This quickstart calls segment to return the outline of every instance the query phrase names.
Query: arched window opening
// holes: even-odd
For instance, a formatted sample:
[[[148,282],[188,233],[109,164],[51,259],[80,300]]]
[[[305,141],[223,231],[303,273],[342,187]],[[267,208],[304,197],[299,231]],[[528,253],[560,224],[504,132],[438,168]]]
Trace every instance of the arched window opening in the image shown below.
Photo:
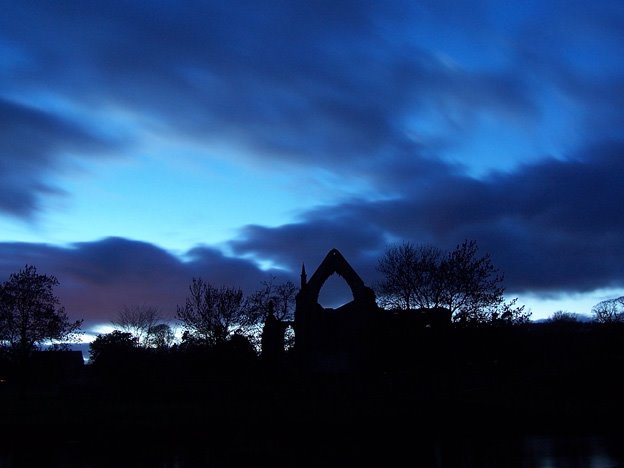
[[[325,282],[319,293],[318,303],[324,308],[337,308],[353,300],[353,294],[345,279],[336,274],[332,274]]]

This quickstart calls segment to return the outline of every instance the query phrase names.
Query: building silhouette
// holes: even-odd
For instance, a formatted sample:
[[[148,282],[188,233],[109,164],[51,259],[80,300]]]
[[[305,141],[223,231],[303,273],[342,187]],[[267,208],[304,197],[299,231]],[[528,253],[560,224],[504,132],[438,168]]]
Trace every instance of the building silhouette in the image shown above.
[[[384,309],[378,306],[374,291],[368,287],[340,252],[332,248],[309,279],[302,265],[300,289],[296,297],[296,305],[294,322],[279,321],[270,310],[265,322],[262,337],[262,355],[268,361],[278,361],[284,354],[284,333],[288,326],[293,326],[295,335],[294,355],[298,365],[307,370],[330,372],[345,372],[368,368],[382,356],[388,357],[388,350],[400,349],[401,341],[413,340],[415,334],[429,329],[436,331],[447,328],[451,320],[450,311],[442,308],[402,311]],[[322,307],[318,302],[320,292],[328,278],[336,273],[344,279],[352,293],[352,300],[337,308]]]
[[[294,326],[295,334],[295,350],[297,358],[302,365],[312,369],[342,371],[357,368],[365,363],[375,336],[375,325],[379,322],[382,311],[377,305],[374,291],[369,288],[337,249],[331,249],[308,281],[303,267],[300,290],[296,297],[296,305]],[[353,300],[335,309],[322,307],[318,301],[320,291],[328,278],[335,273],[343,278],[351,290]]]

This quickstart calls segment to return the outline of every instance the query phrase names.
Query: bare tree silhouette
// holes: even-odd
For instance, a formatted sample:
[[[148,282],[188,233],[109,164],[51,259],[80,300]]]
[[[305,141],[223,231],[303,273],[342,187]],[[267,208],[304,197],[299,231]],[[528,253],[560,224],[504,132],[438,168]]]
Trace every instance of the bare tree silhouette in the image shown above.
[[[113,325],[121,329],[122,331],[130,333],[137,338],[139,344],[144,347],[149,347],[154,327],[160,322],[160,313],[158,307],[142,304],[144,305],[126,305],[120,310],[116,319],[112,321]]]
[[[256,320],[254,316],[250,314],[242,290],[238,288],[222,286],[216,287],[200,278],[194,278],[189,288],[189,294],[183,307],[177,306],[177,318],[193,339],[209,344],[219,344],[224,342],[235,333],[245,334],[246,329],[255,325]]]
[[[275,277],[270,280],[261,282],[262,287],[251,295],[248,299],[248,306],[251,314],[259,314],[261,319],[265,319],[271,309],[276,319],[289,321],[294,319],[295,299],[297,289],[292,281],[287,281],[283,283],[275,284]],[[270,306],[271,301],[273,305]]]
[[[76,341],[82,321],[70,321],[53,290],[59,283],[55,276],[38,273],[35,266],[26,265],[23,269],[10,275],[9,279],[0,286],[0,343],[8,348],[21,359],[27,358],[33,350],[45,343],[56,343]]]
[[[592,313],[596,322],[606,324],[624,322],[624,296],[621,297],[605,300],[593,306]]]
[[[417,246],[408,242],[388,247],[378,262],[377,269],[385,276],[377,286],[380,302],[386,307],[408,310],[415,309],[449,309],[455,321],[464,324],[507,323],[526,322],[531,314],[522,307],[516,306],[516,299],[505,303],[504,296],[503,278],[493,264],[488,254],[479,256],[477,242],[466,240],[447,253],[435,247],[427,245]]]

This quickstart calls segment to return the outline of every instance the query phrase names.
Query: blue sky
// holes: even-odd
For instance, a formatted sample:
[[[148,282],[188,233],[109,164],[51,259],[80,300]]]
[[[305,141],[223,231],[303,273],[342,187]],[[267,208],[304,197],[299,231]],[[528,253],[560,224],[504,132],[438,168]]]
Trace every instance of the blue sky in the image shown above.
[[[475,239],[504,274],[508,297],[517,297],[539,319],[561,310],[587,314],[598,301],[624,294],[624,218],[622,178],[624,171],[624,6],[620,1],[452,2],[441,1],[193,2],[112,0],[48,2],[0,1],[0,272],[3,277],[29,263],[61,280],[58,292],[70,316],[85,319],[87,327],[112,320],[123,305],[152,303],[172,317],[194,276],[252,291],[271,276],[296,280],[302,260],[311,271],[331,248],[338,247],[369,284],[376,280],[375,263],[388,243],[402,240],[451,248],[466,239]]]

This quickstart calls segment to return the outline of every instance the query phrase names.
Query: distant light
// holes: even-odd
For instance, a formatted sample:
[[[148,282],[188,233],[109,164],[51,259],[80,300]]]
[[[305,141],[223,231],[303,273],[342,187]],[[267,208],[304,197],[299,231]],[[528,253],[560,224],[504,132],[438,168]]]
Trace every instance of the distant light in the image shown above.
[[[112,325],[108,324],[99,324],[92,327],[92,331],[96,334],[106,334],[111,333],[116,330]]]

